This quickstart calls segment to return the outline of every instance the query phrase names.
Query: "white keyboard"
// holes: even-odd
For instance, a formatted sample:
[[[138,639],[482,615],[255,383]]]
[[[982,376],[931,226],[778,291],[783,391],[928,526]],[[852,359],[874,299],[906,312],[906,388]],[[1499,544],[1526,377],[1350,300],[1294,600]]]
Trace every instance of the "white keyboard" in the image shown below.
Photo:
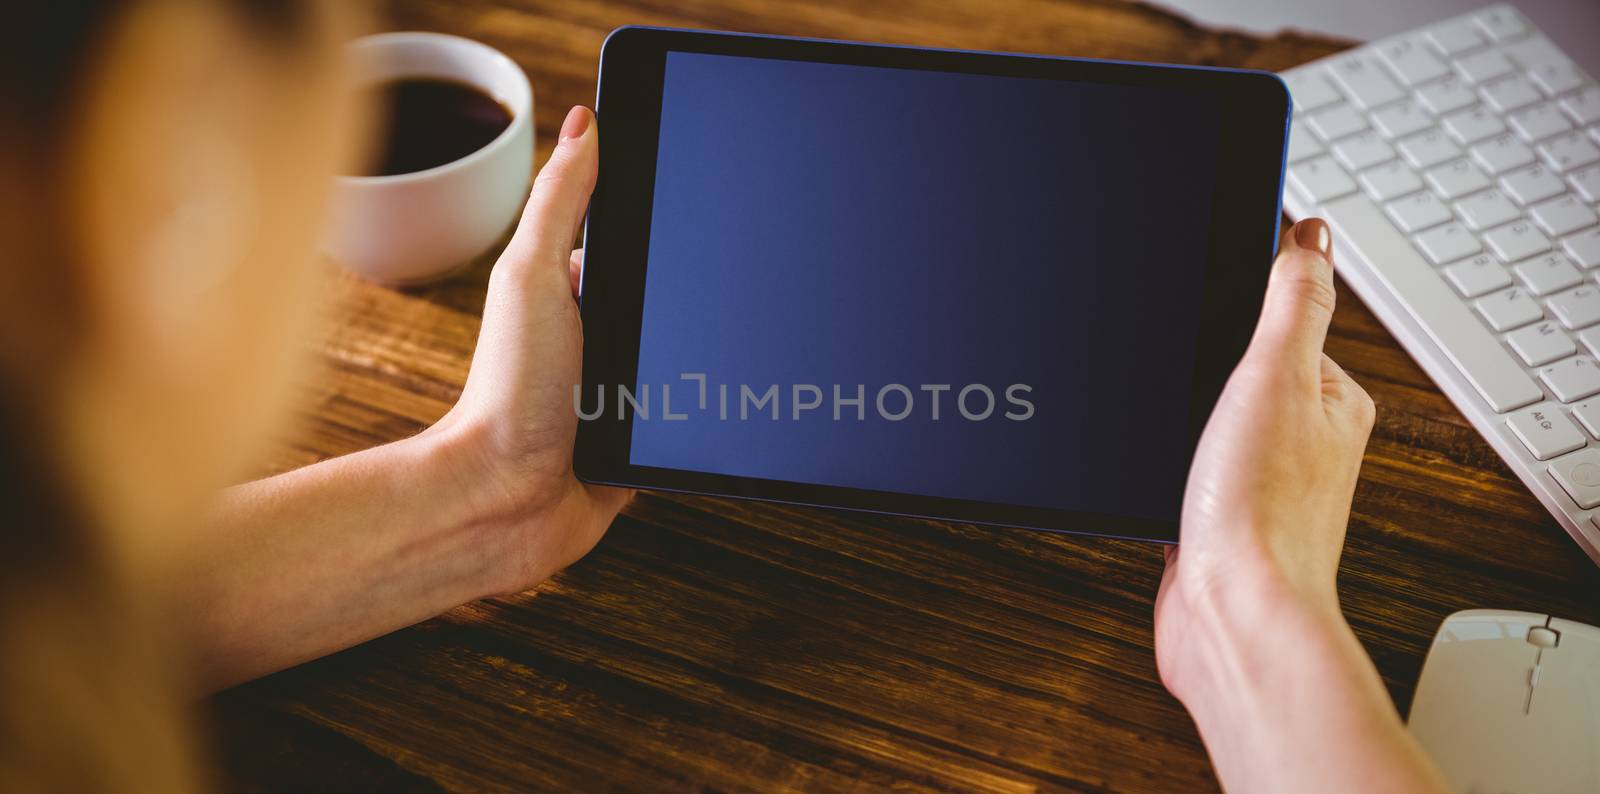
[[[1600,269],[1600,87],[1509,4],[1500,4],[1289,70],[1283,74],[1294,98],[1285,207],[1292,219],[1323,216],[1335,231],[1335,267],[1350,285],[1596,563],[1600,560]]]

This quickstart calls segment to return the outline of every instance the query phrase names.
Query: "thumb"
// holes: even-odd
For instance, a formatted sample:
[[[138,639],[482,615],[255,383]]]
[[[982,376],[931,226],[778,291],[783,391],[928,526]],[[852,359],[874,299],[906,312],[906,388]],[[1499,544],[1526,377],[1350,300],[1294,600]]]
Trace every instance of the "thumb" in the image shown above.
[[[607,524],[632,500],[636,493],[635,489],[585,483],[584,487],[595,510],[605,519]]]
[[[1335,303],[1335,293],[1330,255],[1331,237],[1327,224],[1320,219],[1310,218],[1295,224],[1284,237],[1269,279],[1261,315],[1248,355],[1271,360],[1274,366],[1290,368],[1313,377],[1319,376],[1322,351]]]
[[[564,287],[567,283],[569,261],[574,240],[596,182],[598,159],[598,132],[593,114],[586,107],[574,106],[568,114],[561,129],[559,142],[536,177],[517,229],[497,264],[518,271],[531,271],[530,275],[542,273]]]

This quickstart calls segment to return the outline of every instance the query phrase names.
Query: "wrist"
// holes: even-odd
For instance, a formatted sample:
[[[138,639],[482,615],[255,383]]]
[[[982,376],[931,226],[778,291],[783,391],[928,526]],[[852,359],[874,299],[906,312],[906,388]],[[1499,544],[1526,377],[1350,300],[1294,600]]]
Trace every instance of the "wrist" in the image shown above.
[[[1341,613],[1334,589],[1310,588],[1295,581],[1275,565],[1251,564],[1248,559],[1235,559],[1223,566],[1196,566],[1197,560],[1183,560],[1170,586],[1176,591],[1166,596],[1184,604],[1181,626],[1163,625],[1164,633],[1181,633],[1181,638],[1157,636],[1161,651],[1176,647],[1176,654],[1162,654],[1164,679],[1172,692],[1194,713],[1219,698],[1234,703],[1246,693],[1276,684],[1273,678],[1308,670],[1328,660],[1328,649],[1356,641]]]
[[[452,520],[463,525],[488,523],[504,515],[508,510],[509,497],[490,474],[482,452],[484,430],[476,424],[457,420],[453,415],[447,415],[431,427],[400,443],[413,446],[424,463],[428,480],[442,502],[448,505]]]
[[[1230,790],[1395,791],[1443,790],[1422,752],[1409,737],[1374,666],[1340,612],[1336,599],[1305,588],[1276,569],[1256,569],[1191,591],[1203,578],[1193,576],[1185,586],[1169,580],[1163,599],[1181,599],[1182,610],[1158,614],[1157,651],[1164,682],[1192,716],[1223,785]]]
[[[408,454],[420,462],[426,484],[419,486],[435,502],[438,518],[450,531],[471,536],[484,558],[479,579],[473,583],[471,600],[520,590],[514,585],[520,574],[517,528],[525,527],[528,511],[497,473],[491,470],[483,452],[486,429],[473,423],[452,421],[447,417],[418,435],[398,443],[409,446]]]

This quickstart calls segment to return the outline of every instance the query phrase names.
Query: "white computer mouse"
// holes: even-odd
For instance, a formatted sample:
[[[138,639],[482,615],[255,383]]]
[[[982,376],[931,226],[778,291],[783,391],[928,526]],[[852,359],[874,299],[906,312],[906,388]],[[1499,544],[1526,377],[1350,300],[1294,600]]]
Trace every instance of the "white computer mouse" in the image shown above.
[[[1410,711],[1409,728],[1432,756],[1456,790],[1486,794],[1552,792],[1600,792],[1600,628],[1539,614],[1496,610],[1468,610],[1450,615],[1441,625],[1424,664]]]

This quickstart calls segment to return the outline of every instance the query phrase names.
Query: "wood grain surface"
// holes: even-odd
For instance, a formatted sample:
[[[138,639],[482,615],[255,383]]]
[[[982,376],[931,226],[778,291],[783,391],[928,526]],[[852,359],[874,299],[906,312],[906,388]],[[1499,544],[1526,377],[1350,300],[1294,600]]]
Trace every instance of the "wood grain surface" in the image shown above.
[[[349,651],[225,692],[208,703],[221,782],[234,790],[749,790],[1190,791],[1217,787],[1192,723],[1159,683],[1152,656],[1150,611],[1163,560],[1159,546],[696,497],[641,494],[591,555],[531,594],[473,604]],[[1437,623],[1455,609],[1495,607],[1540,611],[1600,625],[1600,573],[1357,299],[1342,288],[1328,350],[1373,394],[1380,411],[1358,490],[1340,582],[1346,612],[1403,712]],[[535,85],[539,160],[546,156],[567,106],[592,103],[597,57],[606,32],[625,23],[699,27],[937,46],[1281,69],[1342,49],[1344,43],[1290,33],[1267,39],[1202,28],[1147,5],[1100,0],[576,2],[572,0],[396,0],[388,6],[391,28],[447,31],[483,40],[519,61]],[[465,378],[490,264],[487,259],[446,284],[402,292],[336,278],[337,315],[318,344],[324,371],[306,394],[301,424],[265,468],[282,470],[413,434],[443,414]]]

